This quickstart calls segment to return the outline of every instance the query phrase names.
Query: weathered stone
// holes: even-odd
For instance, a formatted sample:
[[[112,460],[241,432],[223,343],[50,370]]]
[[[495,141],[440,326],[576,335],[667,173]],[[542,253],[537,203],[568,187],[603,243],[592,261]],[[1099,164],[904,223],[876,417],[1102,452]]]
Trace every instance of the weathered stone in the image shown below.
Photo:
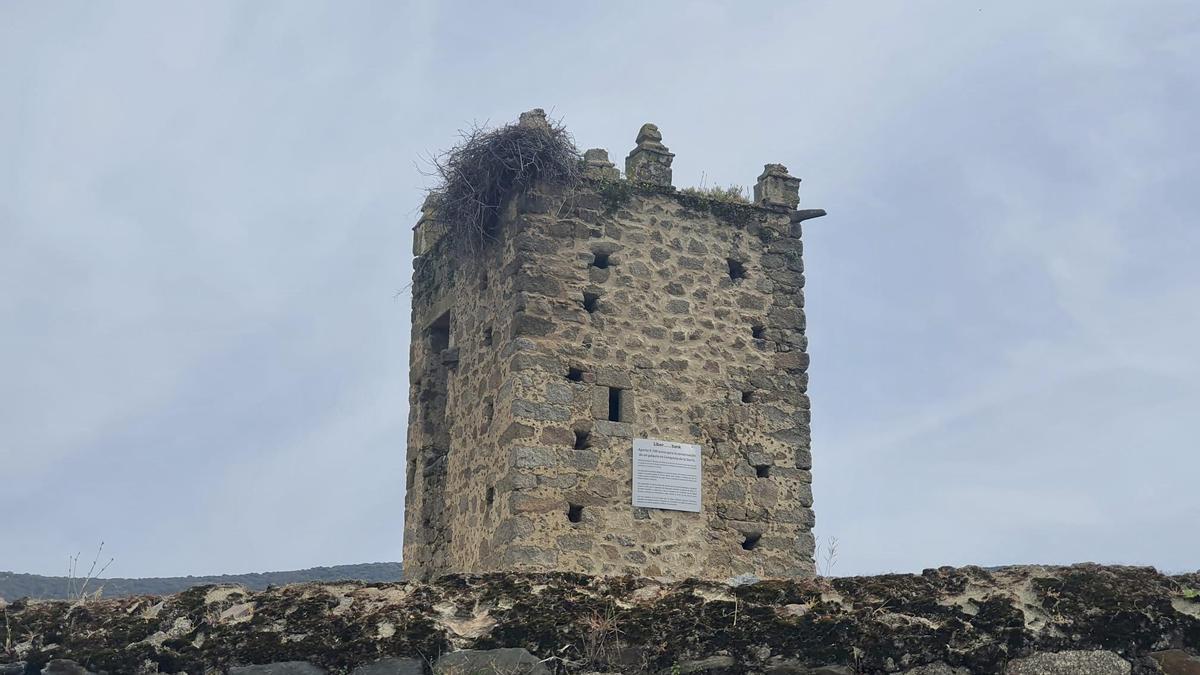
[[[504,544],[518,540],[532,533],[534,528],[532,521],[528,517],[522,516],[514,516],[503,520],[496,528],[493,539],[498,543]]]
[[[231,667],[228,671],[228,675],[325,675],[327,671],[307,662],[297,661],[290,661],[267,664]]]
[[[740,502],[745,499],[747,491],[744,482],[740,481],[728,481],[720,486],[717,493],[718,499]]]
[[[547,467],[555,465],[556,461],[555,451],[546,448],[519,447],[513,450],[513,465],[519,468],[528,468]]]
[[[1127,675],[1132,672],[1130,663],[1111,651],[1064,651],[1062,652],[1041,652],[1025,658],[1015,659],[1009,663],[1005,670],[1005,675],[1077,675],[1085,673],[1089,675]]]
[[[579,449],[570,451],[567,455],[567,464],[582,471],[589,471],[593,470],[597,467],[599,460],[599,455],[595,451],[588,449]]]
[[[425,675],[424,661],[414,658],[406,658],[395,657],[384,659],[355,668],[350,675]]]
[[[535,108],[520,114],[518,124],[523,127],[548,129],[549,125],[545,111],[541,108]]]
[[[555,497],[540,497],[523,493],[512,493],[510,497],[510,507],[513,513],[538,513],[559,510],[565,510],[567,505],[565,500]]]
[[[584,174],[594,178],[610,180],[617,180],[621,177],[619,171],[609,159],[607,150],[599,148],[588,149],[584,153]]]
[[[623,631],[589,661],[594,669],[630,673],[655,672],[708,656],[733,656],[735,672],[807,673],[853,660],[859,673],[961,674],[966,663],[977,673],[1124,673],[1189,675],[1199,635],[1189,590],[1200,583],[1197,573],[1168,576],[1149,568],[1092,565],[930,569],[918,574],[812,580],[798,559],[771,559],[768,578],[742,587],[702,581],[671,583],[633,576],[614,582],[584,575],[537,572],[567,556],[593,569],[634,567],[656,575],[670,542],[646,543],[635,530],[665,526],[680,534],[709,515],[654,510],[651,518],[613,533],[605,524],[611,517],[626,525],[629,511],[607,512],[601,499],[593,522],[587,505],[582,522],[568,522],[564,512],[544,516],[565,525],[550,544],[524,533],[514,544],[496,548],[495,563],[534,571],[450,577],[428,584],[315,583],[264,590],[202,588],[159,601],[141,597],[99,599],[81,606],[60,602],[14,602],[2,608],[0,639],[8,625],[14,637],[6,656],[27,649],[37,673],[47,652],[66,655],[92,672],[120,674],[152,671],[155,663],[165,672],[224,673],[230,665],[307,658],[332,672],[348,673],[383,654],[442,654],[456,647],[485,648],[527,639],[535,656],[563,666],[562,654],[577,654],[584,640]],[[746,559],[732,538],[756,525],[737,520],[704,533],[722,537],[727,547],[680,551],[718,569]],[[774,545],[778,522],[763,530],[761,546]],[[1024,621],[1028,616],[1051,617],[1054,630]],[[958,636],[931,637],[930,628],[949,625]],[[254,621],[236,621],[239,606],[253,607]],[[1177,645],[1177,650],[1146,653],[1147,645]],[[1069,640],[1075,651],[1055,654]],[[527,533],[541,518],[529,516]]]
[[[754,200],[756,204],[771,207],[778,207],[788,209],[794,209],[799,203],[798,191],[800,183],[800,179],[790,176],[786,167],[781,164],[766,164],[754,188]]]
[[[655,125],[647,123],[640,128],[636,141],[637,146],[626,158],[626,175],[629,180],[642,183],[670,186],[672,182],[671,164],[674,156],[662,142],[662,135]]]
[[[550,675],[551,671],[536,657],[523,648],[500,648],[502,649],[478,650],[467,649],[448,653],[440,657],[432,666],[433,675]]]
[[[579,476],[574,474],[561,475],[549,477],[538,477],[538,485],[546,486],[559,489],[565,489],[575,487],[579,481]]]
[[[522,291],[557,297],[562,294],[562,284],[556,279],[545,274],[533,272],[519,272],[514,279],[514,291]]]
[[[696,660],[686,661],[678,664],[669,669],[662,671],[663,675],[685,675],[689,673],[720,673],[733,669],[738,663],[732,656],[718,655]]]
[[[689,302],[685,300],[670,300],[666,306],[667,312],[677,314],[686,314],[690,312],[691,307]]]
[[[501,559],[504,565],[520,566],[524,565],[547,566],[555,566],[558,561],[558,555],[556,551],[530,546],[513,545],[505,548]]]
[[[518,312],[515,318],[514,327],[515,334],[519,336],[544,336],[553,333],[555,328],[554,323],[543,317],[528,314],[527,312]]]
[[[566,421],[570,419],[570,410],[560,405],[522,400],[513,400],[512,405],[512,412],[515,417],[545,421]]]
[[[785,659],[775,659],[768,663],[764,673],[768,675],[856,675],[855,670],[847,666],[835,665],[826,665],[814,667],[809,666],[800,661]]]
[[[42,675],[96,675],[91,671],[86,669],[76,662],[72,660],[62,659],[53,659],[47,663],[40,671]],[[229,673],[233,674],[232,669]]]
[[[633,428],[631,424],[622,422],[615,422],[604,420],[594,420],[593,425],[594,433],[606,436],[629,438],[633,438]]]
[[[13,663],[0,663],[0,675],[24,675],[26,671],[26,662],[15,662]]]
[[[969,669],[952,667],[943,662],[936,662],[936,663],[924,665],[903,671],[898,675],[972,675]]]
[[[1154,660],[1165,675],[1200,675],[1200,656],[1190,654],[1182,650],[1175,649],[1150,653],[1150,657]],[[1200,650],[1200,644],[1196,647]]]
[[[569,534],[559,536],[557,540],[559,547],[564,550],[577,551],[584,551],[591,550],[595,541],[591,535],[585,534]]]

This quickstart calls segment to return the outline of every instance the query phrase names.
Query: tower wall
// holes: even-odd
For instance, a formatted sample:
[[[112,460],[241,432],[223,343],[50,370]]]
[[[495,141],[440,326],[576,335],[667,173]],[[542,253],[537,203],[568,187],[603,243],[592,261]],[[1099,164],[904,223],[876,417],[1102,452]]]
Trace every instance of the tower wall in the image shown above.
[[[404,563],[409,577],[498,570],[565,570],[585,573],[714,578],[746,573],[775,577],[812,574],[813,526],[800,221],[806,216],[794,210],[797,181],[778,165],[769,165],[756,189],[757,205],[737,205],[676,192],[670,186],[614,180],[607,168],[572,188],[540,186],[506,205],[494,241],[475,257],[454,249],[432,217],[434,202],[416,229],[409,442]],[[702,510],[698,513],[632,507],[631,442],[641,437],[697,444],[702,447]]]

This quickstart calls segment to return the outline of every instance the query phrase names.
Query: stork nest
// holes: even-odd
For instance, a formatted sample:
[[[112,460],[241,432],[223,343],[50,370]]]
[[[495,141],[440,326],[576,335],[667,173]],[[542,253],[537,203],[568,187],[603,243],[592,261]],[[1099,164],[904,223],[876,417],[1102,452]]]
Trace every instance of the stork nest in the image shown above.
[[[536,183],[574,185],[581,177],[581,157],[570,135],[559,122],[516,123],[493,129],[478,125],[460,132],[461,142],[450,150],[430,158],[432,174],[439,179],[439,185],[431,191],[437,200],[432,218],[443,225],[454,249],[470,253],[477,253],[498,236],[499,217],[505,206]]]

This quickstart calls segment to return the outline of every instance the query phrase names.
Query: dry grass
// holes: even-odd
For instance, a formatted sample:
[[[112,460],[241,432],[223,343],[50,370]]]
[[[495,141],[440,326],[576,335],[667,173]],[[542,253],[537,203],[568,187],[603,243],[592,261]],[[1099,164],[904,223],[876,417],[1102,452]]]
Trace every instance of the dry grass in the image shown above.
[[[710,187],[692,187],[680,189],[681,193],[727,203],[744,204],[751,204],[744,187],[736,185],[731,185],[727,187],[714,186]]]

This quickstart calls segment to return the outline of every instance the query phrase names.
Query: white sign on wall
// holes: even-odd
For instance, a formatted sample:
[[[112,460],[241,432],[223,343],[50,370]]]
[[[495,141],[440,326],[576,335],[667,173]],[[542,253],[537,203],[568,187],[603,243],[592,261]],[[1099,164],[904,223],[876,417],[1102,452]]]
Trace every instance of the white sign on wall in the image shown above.
[[[634,439],[633,444],[633,506],[694,512],[701,512],[701,448],[697,445],[650,439]]]

